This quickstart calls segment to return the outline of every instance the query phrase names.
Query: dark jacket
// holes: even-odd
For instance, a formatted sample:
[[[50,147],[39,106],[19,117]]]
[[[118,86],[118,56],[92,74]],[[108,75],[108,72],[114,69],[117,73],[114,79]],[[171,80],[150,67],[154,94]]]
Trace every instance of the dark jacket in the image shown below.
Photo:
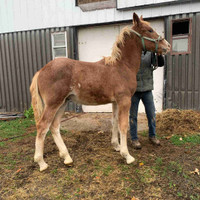
[[[164,58],[161,54],[161,56],[156,56],[155,53],[149,52],[147,51],[145,55],[144,52],[142,52],[140,68],[137,75],[137,87],[136,92],[143,92],[150,91],[154,89],[153,82],[153,71],[158,67],[160,67],[164,65]]]

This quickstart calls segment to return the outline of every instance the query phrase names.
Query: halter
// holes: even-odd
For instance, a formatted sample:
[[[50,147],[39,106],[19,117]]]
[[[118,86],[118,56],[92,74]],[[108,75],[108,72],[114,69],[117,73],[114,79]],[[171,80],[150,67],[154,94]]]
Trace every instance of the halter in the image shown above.
[[[163,40],[163,38],[159,35],[157,39],[153,39],[145,36],[143,36],[139,33],[134,30],[131,30],[131,31],[141,38],[143,49],[143,51],[147,51],[146,50],[144,39],[154,42],[155,42],[155,51],[156,53],[158,49],[158,45],[159,41]]]

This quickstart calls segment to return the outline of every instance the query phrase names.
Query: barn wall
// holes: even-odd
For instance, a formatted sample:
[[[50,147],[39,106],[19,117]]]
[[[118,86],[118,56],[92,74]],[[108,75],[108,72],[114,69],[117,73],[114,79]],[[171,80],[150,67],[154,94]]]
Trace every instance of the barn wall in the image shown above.
[[[169,108],[188,109],[200,110],[200,57],[199,59],[200,51],[200,25],[199,27],[200,21],[200,13],[190,14],[185,14],[181,15],[169,16],[166,20],[166,32],[167,38],[170,42],[171,24],[171,20],[175,19],[188,18],[188,17],[192,19],[192,34],[191,53],[183,55],[179,54],[179,55],[167,55],[166,80],[166,91],[165,108]]]
[[[69,57],[76,58],[75,51],[76,53],[73,43],[73,39],[74,35],[73,33],[74,29],[64,28],[53,28],[51,29],[46,29],[29,31],[1,34],[0,35],[0,111],[23,111],[29,107],[31,103],[30,96],[29,88],[32,78],[36,71],[37,71],[52,59],[51,36],[51,32],[62,31],[67,31],[68,35],[68,47]],[[75,105],[71,101],[68,105],[68,110],[75,110]]]
[[[143,15],[144,18],[152,18],[172,15],[193,12],[200,12],[200,2],[198,1],[189,2],[185,0],[181,0],[177,1],[173,0],[167,0],[167,2],[176,2],[176,4],[167,4],[163,5],[164,0],[138,1],[128,0],[118,0],[118,4],[119,8],[124,8],[127,10],[119,10],[116,8],[105,9],[95,10],[87,12],[82,11],[80,7],[76,6],[76,0],[33,0],[29,1],[25,0],[0,0],[0,33],[22,31],[40,29],[48,28],[87,25],[106,23],[119,22],[124,21],[131,20],[134,12],[135,12],[139,15]],[[129,8],[135,4],[137,6],[139,3],[140,7],[135,7],[132,9]],[[144,5],[154,2],[154,5],[148,6]]]

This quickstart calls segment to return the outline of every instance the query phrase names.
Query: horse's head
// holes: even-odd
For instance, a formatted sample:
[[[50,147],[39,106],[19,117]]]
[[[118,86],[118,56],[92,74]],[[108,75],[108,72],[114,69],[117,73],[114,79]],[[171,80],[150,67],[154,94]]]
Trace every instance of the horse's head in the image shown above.
[[[159,54],[166,54],[170,49],[171,45],[163,38],[155,32],[148,22],[144,21],[141,15],[140,19],[136,13],[134,13],[133,16],[133,25],[132,30],[137,36],[141,38],[141,40],[142,46],[144,51],[151,51],[156,52]]]

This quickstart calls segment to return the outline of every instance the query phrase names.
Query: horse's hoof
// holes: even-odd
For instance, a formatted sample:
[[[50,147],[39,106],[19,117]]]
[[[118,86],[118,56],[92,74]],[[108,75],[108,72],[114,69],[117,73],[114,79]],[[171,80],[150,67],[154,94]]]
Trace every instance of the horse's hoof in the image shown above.
[[[48,164],[44,163],[41,167],[40,165],[40,170],[41,172],[47,169],[48,168]]]
[[[64,160],[64,164],[69,165],[67,166],[72,166],[73,162],[73,161],[70,156]]]
[[[130,164],[134,162],[135,160],[135,158],[131,156],[129,156],[126,161],[127,161],[127,164]]]

